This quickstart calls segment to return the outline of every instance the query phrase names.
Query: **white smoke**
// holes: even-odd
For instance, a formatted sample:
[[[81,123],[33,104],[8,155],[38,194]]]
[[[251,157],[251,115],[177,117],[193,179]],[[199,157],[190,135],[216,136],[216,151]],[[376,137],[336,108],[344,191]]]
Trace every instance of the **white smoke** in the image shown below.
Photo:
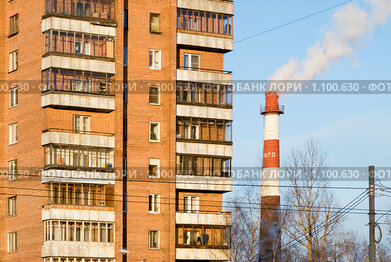
[[[308,48],[306,58],[302,60],[292,59],[276,71],[270,78],[270,80],[310,80],[327,70],[332,63],[344,57],[353,56],[362,39],[374,30],[379,26],[385,24],[391,16],[391,0],[365,0],[370,6],[367,12],[356,5],[350,4],[336,11],[333,17],[333,26],[325,35],[323,41],[317,43],[313,46]]]

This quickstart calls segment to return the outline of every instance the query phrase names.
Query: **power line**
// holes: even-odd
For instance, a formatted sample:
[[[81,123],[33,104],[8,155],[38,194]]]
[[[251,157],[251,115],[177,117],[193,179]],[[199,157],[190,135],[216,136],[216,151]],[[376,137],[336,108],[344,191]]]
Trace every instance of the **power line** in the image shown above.
[[[289,25],[295,23],[309,18],[322,13],[336,8],[340,6],[345,5],[353,1],[351,0],[344,2],[330,7],[316,12],[305,16],[288,22],[280,25],[266,30],[256,34],[246,37],[235,42],[233,43],[239,43],[250,39],[267,33],[278,29]]]
[[[153,180],[154,179],[165,179],[167,178],[153,178],[150,180],[133,179],[129,178],[127,182],[148,183],[175,184],[196,185],[207,185],[207,182],[192,182],[193,179],[202,177],[206,179],[211,178],[223,178],[225,177],[207,176],[183,176],[189,179],[184,181],[172,181],[173,180],[181,176],[177,176],[167,179],[171,181]],[[290,188],[294,187],[299,188],[308,188],[307,186],[303,186],[283,185],[278,186],[257,184],[244,184],[240,182],[236,184],[232,184],[233,187],[269,187]],[[365,187],[339,186],[312,186],[310,187],[315,189],[324,188],[331,189],[352,190],[361,190],[368,189]],[[60,180],[69,178],[69,179],[82,181],[85,180],[89,180],[92,178],[84,177],[54,177]],[[51,176],[45,176],[37,175],[23,174],[18,177],[35,177],[40,178],[44,177],[49,179],[54,178]],[[94,180],[101,181],[122,181],[122,179],[100,178],[96,179]],[[226,186],[226,183],[213,183],[213,185],[220,186]],[[91,181],[87,183],[92,184]],[[53,182],[52,180],[47,182]],[[18,181],[23,181],[22,179]],[[67,183],[72,183],[71,181]]]

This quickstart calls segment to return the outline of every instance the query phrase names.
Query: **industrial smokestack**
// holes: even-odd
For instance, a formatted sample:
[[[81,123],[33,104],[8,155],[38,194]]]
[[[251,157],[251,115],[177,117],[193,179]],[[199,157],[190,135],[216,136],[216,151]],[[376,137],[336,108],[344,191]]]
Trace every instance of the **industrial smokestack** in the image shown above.
[[[264,115],[264,141],[263,164],[261,190],[261,214],[260,237],[260,256],[259,261],[273,261],[273,256],[278,259],[274,261],[279,261],[281,236],[279,226],[280,187],[280,182],[279,173],[280,169],[279,146],[279,115],[284,113],[284,108],[279,106],[278,95],[274,92],[266,92],[266,105],[261,107],[261,114]]]

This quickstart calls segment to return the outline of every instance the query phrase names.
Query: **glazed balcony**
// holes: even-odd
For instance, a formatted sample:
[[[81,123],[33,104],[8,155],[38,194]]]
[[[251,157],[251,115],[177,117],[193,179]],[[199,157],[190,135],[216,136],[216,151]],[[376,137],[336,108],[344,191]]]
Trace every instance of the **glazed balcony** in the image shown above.
[[[46,13],[44,17],[52,15],[74,19],[79,19],[95,21],[105,23],[115,23],[115,0],[46,0]]]
[[[72,184],[74,183],[49,183],[46,187],[48,194],[48,204],[44,207],[47,209],[53,208],[58,209],[66,209],[106,211],[113,211],[114,203],[114,187],[112,186],[100,185],[96,184],[80,183]]]
[[[177,44],[179,45],[199,48],[216,52],[217,51],[225,53],[233,50],[233,6],[232,2],[203,0],[199,1],[181,0],[178,2],[177,21]]]
[[[183,82],[177,81],[177,104],[186,105],[203,106],[216,107],[227,108],[232,109],[232,85],[212,84],[192,82]]]
[[[42,108],[49,107],[67,109],[82,110],[104,112],[110,112],[115,110],[115,102],[114,91],[112,88],[112,74],[97,73],[74,70],[54,68],[50,68],[42,72],[43,84],[41,100],[41,104]]]
[[[219,226],[195,225],[191,226],[185,225],[177,225],[176,230],[176,260],[199,260],[226,261],[229,259],[230,251],[229,249],[230,245],[230,227],[224,226]]]
[[[113,36],[94,34],[83,32],[78,32],[76,33],[64,30],[58,30],[50,29],[44,32],[45,38],[45,53],[44,57],[51,55],[60,55],[72,57],[77,57],[95,59],[100,59],[114,62],[114,52],[115,44]]]

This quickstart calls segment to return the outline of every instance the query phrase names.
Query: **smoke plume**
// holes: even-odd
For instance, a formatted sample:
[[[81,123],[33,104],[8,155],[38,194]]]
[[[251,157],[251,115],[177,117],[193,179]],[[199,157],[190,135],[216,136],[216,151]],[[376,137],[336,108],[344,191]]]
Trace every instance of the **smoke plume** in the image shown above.
[[[332,63],[344,57],[353,56],[362,39],[367,35],[374,31],[377,27],[386,23],[391,16],[391,0],[364,0],[369,4],[369,8],[365,9],[361,8],[354,4],[350,4],[337,10],[333,16],[333,21],[331,29],[326,32],[323,40],[308,48],[306,58],[302,60],[292,59],[280,68],[271,76],[270,80],[310,80],[314,78],[327,70]]]

